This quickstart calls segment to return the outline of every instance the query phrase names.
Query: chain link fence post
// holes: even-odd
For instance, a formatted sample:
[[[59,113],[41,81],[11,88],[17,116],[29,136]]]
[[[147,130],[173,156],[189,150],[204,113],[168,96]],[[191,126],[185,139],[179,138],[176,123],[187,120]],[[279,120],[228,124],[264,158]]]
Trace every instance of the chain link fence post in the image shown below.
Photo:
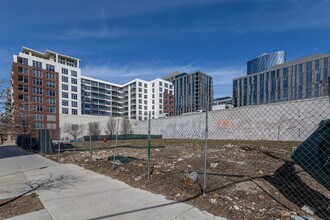
[[[206,105],[205,120],[205,141],[204,158],[204,175],[203,192],[204,197],[206,194],[206,183],[207,167],[207,159],[208,143],[208,116],[209,106],[207,101]]]
[[[58,150],[57,159],[59,162],[60,158],[60,152],[61,146],[60,148],[60,143],[61,131],[59,126],[58,131]]]
[[[148,180],[150,180],[150,141],[151,125],[151,113],[149,110],[148,125]]]
[[[91,133],[90,131],[89,137],[90,151],[90,160],[92,163],[92,142],[91,137]]]
[[[115,146],[113,158],[112,169],[116,168],[115,167],[116,159],[116,151],[118,140],[119,125],[119,118],[117,118],[117,127],[116,125],[117,129],[116,134]]]

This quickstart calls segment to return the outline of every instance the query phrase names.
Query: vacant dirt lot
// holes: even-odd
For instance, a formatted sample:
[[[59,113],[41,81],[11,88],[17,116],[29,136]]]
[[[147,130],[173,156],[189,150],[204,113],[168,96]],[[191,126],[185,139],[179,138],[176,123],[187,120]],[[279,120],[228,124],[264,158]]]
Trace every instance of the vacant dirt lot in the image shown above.
[[[4,219],[19,215],[25,214],[43,209],[44,208],[36,193],[31,193],[33,194],[23,196],[15,199],[16,198],[6,199],[0,200],[0,219]]]
[[[147,140],[129,140],[127,141],[119,141],[116,150],[113,146],[115,141],[105,143],[101,142],[92,142],[92,161],[90,161],[89,142],[74,143],[75,147],[63,146],[64,151],[60,154],[59,161],[63,163],[75,163],[86,168],[112,177],[123,181],[132,186],[158,193],[163,195],[170,199],[186,202],[211,213],[231,219],[290,219],[296,214],[303,216],[312,216],[316,219],[321,218],[329,218],[330,193],[289,159],[294,147],[296,147],[301,143],[295,142],[257,141],[209,140],[207,160],[207,195],[203,196],[204,141],[198,140],[151,140],[151,181],[147,180]],[[186,175],[192,172],[197,172],[198,180],[194,183]],[[114,170],[112,162],[114,157],[122,163],[116,164]],[[53,155],[52,159],[57,161],[57,155]]]

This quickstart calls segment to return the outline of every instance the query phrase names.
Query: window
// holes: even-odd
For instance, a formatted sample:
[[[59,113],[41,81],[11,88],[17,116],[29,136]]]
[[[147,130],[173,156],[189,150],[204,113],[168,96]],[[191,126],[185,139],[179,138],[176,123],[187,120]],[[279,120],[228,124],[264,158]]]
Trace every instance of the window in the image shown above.
[[[46,64],[46,70],[51,71],[55,71],[55,66],[54,65]]]
[[[71,78],[71,83],[73,84],[77,84],[77,79],[75,78]]]
[[[139,105],[139,109],[142,109],[142,105]]]
[[[18,67],[18,72],[21,73],[28,74],[29,73],[29,69],[27,68],[22,67]]]
[[[168,88],[168,84],[166,83],[164,84],[165,88]]]
[[[35,85],[42,86],[42,79],[33,78],[33,85]]]
[[[49,81],[47,81],[46,84],[47,87],[50,88],[55,88],[55,82]]]
[[[163,94],[161,93],[160,92],[159,97],[162,97]]]
[[[25,65],[28,65],[28,59],[20,57],[17,57],[17,62]]]
[[[43,129],[43,123],[41,122],[35,122],[34,124],[34,128],[37,129]]]
[[[76,77],[77,77],[77,71],[71,70],[71,76]]]
[[[71,105],[72,103],[72,107],[78,107],[78,102],[76,101],[72,101]]]
[[[159,82],[159,86],[162,86],[162,82]]]
[[[162,105],[159,105],[159,109],[162,109]]]
[[[27,104],[25,104],[21,106],[21,110],[23,110],[28,111],[29,109],[29,105]]]
[[[47,115],[47,121],[56,121],[56,116],[54,115]]]
[[[20,76],[19,74],[18,79],[18,81],[25,83],[28,83],[29,81],[28,77],[26,76]]]
[[[55,90],[48,90],[47,88],[46,93],[47,91],[47,96],[55,96],[56,94]]]
[[[62,113],[64,114],[68,114],[68,108],[62,108]]]
[[[68,100],[62,100],[62,106],[68,106]]]
[[[55,106],[47,106],[47,112],[50,113],[56,113],[56,109]]]
[[[77,86],[71,86],[71,91],[73,92],[77,92]]]
[[[55,74],[47,72],[46,74],[46,78],[49,79],[55,79]]]
[[[34,60],[33,61],[32,65],[33,63],[33,67],[40,68],[41,70],[42,66],[42,63]]]
[[[77,115],[78,111],[77,109],[72,109],[72,113],[73,115]]]
[[[62,76],[62,82],[68,82],[68,77],[64,76]]]
[[[38,88],[34,87],[33,89],[33,93],[36,94],[42,94],[43,93],[42,88]]]
[[[34,120],[42,121],[43,119],[43,115],[41,114],[34,114]]]
[[[33,108],[34,111],[41,112],[43,111],[43,107],[40,105],[34,105]]]
[[[156,84],[152,83],[152,87],[154,87],[154,85]]]
[[[144,95],[144,99],[147,99],[147,95]]]
[[[142,87],[142,82],[139,82],[138,85]]]
[[[144,102],[144,103],[146,106],[148,102],[147,101],[146,99]]]
[[[142,98],[142,94],[137,95],[140,97],[138,98]]]
[[[68,69],[64,68],[62,68],[62,74],[68,75]]]
[[[33,102],[39,103],[43,103],[43,99],[42,96],[33,96]]]
[[[19,94],[18,97],[19,100],[25,101],[29,101],[29,95],[27,94]]]
[[[68,98],[68,93],[66,92],[62,92],[62,97],[64,98]]]
[[[42,77],[42,72],[43,71],[34,69],[32,70],[33,76],[39,77]]]
[[[144,93],[147,93],[147,89],[144,89]]]
[[[162,92],[163,91],[161,86],[159,89],[159,92]]]
[[[56,98],[47,98],[46,101],[47,104],[56,104],[55,99]]]
[[[75,100],[77,100],[78,99],[77,94],[73,94],[75,93],[71,94],[71,98]]]
[[[28,86],[26,85],[18,85],[18,89],[19,91],[28,92],[29,90]]]
[[[47,129],[56,129],[56,124],[54,123],[47,123]]]
[[[62,90],[68,90],[68,85],[66,84],[62,84]]]

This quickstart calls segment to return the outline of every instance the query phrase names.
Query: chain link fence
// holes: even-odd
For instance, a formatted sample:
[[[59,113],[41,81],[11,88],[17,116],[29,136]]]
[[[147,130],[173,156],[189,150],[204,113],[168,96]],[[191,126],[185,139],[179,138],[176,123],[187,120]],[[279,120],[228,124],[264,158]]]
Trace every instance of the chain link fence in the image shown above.
[[[62,163],[74,163],[95,171],[112,176],[136,187],[165,195],[167,198],[189,203],[208,212],[231,219],[289,219],[302,217],[308,219],[330,219],[330,145],[329,96],[234,108],[230,109],[189,113],[177,116],[139,121],[129,120],[129,125],[125,124],[124,119],[118,118],[111,119],[107,122],[99,122],[93,127],[92,123],[81,123],[74,127],[61,127],[61,136],[57,144],[57,153],[51,157]]]

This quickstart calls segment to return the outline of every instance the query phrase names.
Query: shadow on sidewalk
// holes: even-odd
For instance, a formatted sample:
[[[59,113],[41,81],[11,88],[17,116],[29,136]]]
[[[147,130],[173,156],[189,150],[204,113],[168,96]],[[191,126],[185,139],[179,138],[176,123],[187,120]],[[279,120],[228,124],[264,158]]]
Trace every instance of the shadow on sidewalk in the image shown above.
[[[0,148],[0,159],[4,159],[7,158],[23,156],[35,154],[32,152],[28,152],[19,147],[15,145],[1,145]]]

